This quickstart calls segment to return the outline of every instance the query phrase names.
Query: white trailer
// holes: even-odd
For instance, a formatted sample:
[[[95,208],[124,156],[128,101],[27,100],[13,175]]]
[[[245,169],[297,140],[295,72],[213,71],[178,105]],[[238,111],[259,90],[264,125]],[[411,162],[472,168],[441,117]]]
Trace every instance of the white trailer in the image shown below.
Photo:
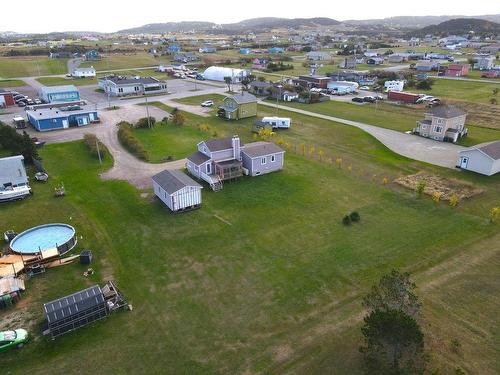
[[[290,128],[291,124],[291,118],[279,117],[276,116],[272,117],[264,117],[261,122],[271,125],[273,129],[286,129]]]

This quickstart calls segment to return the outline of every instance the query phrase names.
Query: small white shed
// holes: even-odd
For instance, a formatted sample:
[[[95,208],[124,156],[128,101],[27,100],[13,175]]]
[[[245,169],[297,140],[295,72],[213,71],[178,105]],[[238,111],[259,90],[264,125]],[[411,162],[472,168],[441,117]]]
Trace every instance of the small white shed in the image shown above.
[[[493,142],[483,143],[461,151],[459,153],[458,167],[485,175],[490,176],[500,172],[500,141],[495,141]]]
[[[288,128],[290,128],[291,124],[291,118],[279,117],[273,116],[275,117],[263,117],[262,122],[271,125],[273,129]]]
[[[189,210],[201,207],[201,192],[202,186],[181,171],[175,170],[166,170],[157,174],[152,177],[153,187],[156,196],[170,208],[174,212]]]

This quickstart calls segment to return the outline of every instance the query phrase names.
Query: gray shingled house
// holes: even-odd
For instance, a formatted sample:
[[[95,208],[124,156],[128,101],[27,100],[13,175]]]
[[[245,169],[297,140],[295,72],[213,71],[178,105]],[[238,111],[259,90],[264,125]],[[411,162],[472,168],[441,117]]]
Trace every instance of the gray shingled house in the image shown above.
[[[494,141],[480,144],[461,151],[459,153],[458,167],[462,169],[471,171],[490,176],[500,172],[500,141]]]
[[[223,181],[239,178],[244,174],[248,174],[254,176],[279,170],[283,168],[284,155],[284,151],[276,145],[269,142],[255,142],[244,145],[241,144],[239,137],[236,135],[231,137],[215,138],[200,142],[197,146],[198,150],[187,158],[186,168],[190,174],[209,183],[210,187],[215,191],[221,190],[223,186]]]
[[[181,171],[175,170],[166,170],[157,174],[152,177],[153,187],[156,196],[170,208],[174,212],[189,210],[201,207],[201,192],[202,186]]]

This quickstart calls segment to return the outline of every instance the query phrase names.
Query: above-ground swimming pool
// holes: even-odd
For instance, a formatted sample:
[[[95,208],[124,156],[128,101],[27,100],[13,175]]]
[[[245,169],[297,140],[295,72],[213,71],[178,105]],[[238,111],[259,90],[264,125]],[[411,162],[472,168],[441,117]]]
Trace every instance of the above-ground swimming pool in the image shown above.
[[[39,226],[26,230],[15,237],[10,243],[10,247],[13,252],[20,254],[35,254],[50,249],[56,248],[61,255],[66,253],[73,249],[77,242],[75,229],[71,225],[57,223],[59,224],[48,224]]]

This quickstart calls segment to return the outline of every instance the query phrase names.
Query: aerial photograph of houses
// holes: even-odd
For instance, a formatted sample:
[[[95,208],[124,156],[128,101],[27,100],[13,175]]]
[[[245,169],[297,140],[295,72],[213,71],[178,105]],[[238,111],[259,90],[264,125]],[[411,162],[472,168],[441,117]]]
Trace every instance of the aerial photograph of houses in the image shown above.
[[[246,4],[225,0],[185,4],[148,0],[138,4],[109,0],[70,4],[62,0],[1,3],[0,35],[0,374],[339,375],[500,375],[500,9],[497,2],[421,1],[413,4],[387,0],[346,3],[254,2]]]

